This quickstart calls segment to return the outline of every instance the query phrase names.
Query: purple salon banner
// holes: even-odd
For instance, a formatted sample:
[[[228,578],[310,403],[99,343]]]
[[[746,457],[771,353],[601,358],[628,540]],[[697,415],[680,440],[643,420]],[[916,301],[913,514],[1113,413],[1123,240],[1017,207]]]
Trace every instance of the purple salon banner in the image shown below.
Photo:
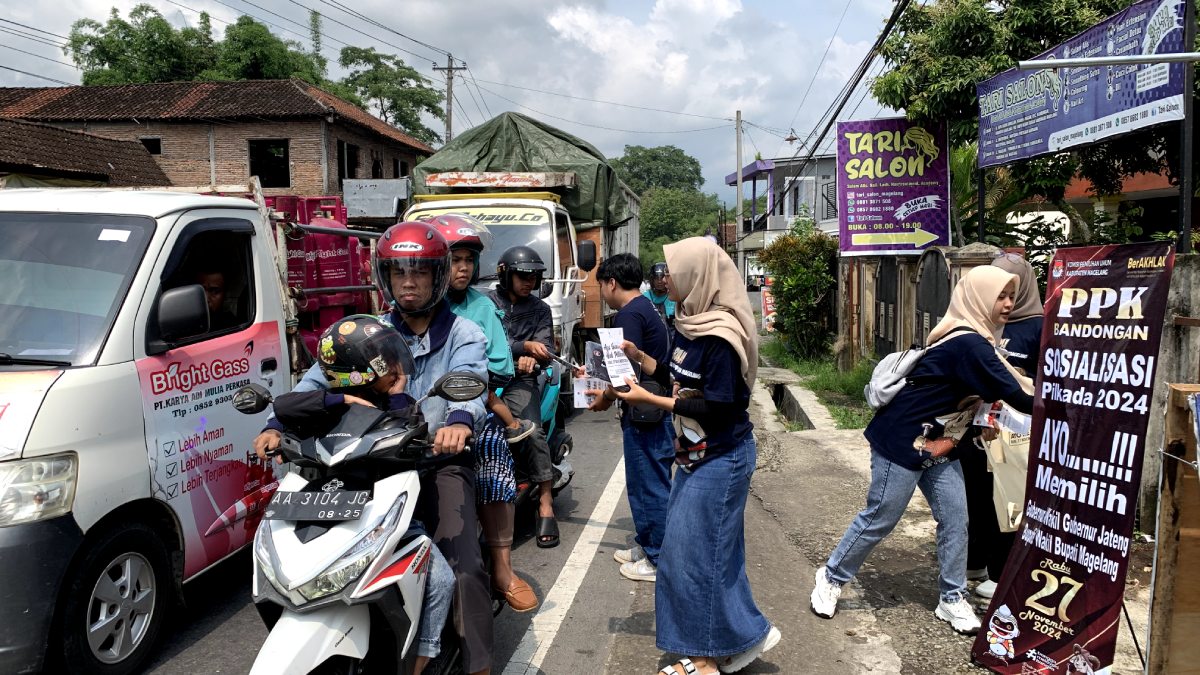
[[[944,124],[920,126],[901,118],[841,122],[837,124],[838,207],[840,252],[842,256],[919,254],[929,247],[949,244],[949,180],[947,134]]]
[[[1050,69],[1033,71],[1011,69],[977,85],[980,121],[979,167],[994,166],[1083,145],[1164,122],[1182,120],[1184,63],[1160,63]],[[1147,0],[1134,5],[1034,58],[1042,60],[1183,52],[1183,0]]]

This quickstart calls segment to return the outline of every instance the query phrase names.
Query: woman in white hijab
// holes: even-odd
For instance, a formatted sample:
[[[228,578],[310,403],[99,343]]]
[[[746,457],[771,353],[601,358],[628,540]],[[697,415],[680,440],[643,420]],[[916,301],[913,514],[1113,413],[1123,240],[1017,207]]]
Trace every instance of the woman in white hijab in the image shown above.
[[[937,522],[940,601],[934,614],[960,633],[974,634],[981,626],[966,596],[967,511],[963,478],[955,447],[964,430],[952,429],[951,418],[962,420],[979,400],[1003,400],[1024,413],[1032,410],[1031,384],[996,353],[997,340],[1013,307],[1019,278],[996,267],[984,266],[971,269],[955,287],[947,314],[928,336],[929,349],[910,373],[906,385],[875,416],[864,433],[871,446],[872,475],[866,506],[856,517],[825,564],[817,569],[815,586],[810,599],[812,611],[823,618],[833,618],[842,586],[853,578],[874,547],[895,528],[917,487],[922,490]]]
[[[703,238],[691,238],[664,247],[668,269],[667,280],[669,298],[678,303],[670,368],[680,388],[678,398],[652,395],[630,378],[630,392],[618,395],[631,404],[650,404],[675,414],[679,446],[656,582],[656,640],[658,648],[684,657],[660,671],[660,675],[702,674],[739,671],[778,643],[781,633],[764,617],[754,602],[745,568],[744,510],[756,461],[756,446],[747,410],[757,368],[757,344],[754,318],[742,280],[729,256],[714,243]],[[626,343],[630,358],[650,374],[668,364],[658,364]]]

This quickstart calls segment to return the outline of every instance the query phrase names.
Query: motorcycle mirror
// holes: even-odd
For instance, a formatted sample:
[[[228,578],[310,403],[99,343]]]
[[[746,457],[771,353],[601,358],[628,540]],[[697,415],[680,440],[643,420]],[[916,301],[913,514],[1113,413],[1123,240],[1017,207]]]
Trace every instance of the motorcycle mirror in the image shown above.
[[[435,396],[455,402],[462,402],[472,400],[481,396],[487,389],[487,383],[473,373],[455,371],[447,373],[437,380],[429,392],[429,396]]]
[[[233,397],[232,404],[239,413],[250,415],[260,413],[266,409],[273,399],[269,390],[258,384],[249,384],[238,390]]]

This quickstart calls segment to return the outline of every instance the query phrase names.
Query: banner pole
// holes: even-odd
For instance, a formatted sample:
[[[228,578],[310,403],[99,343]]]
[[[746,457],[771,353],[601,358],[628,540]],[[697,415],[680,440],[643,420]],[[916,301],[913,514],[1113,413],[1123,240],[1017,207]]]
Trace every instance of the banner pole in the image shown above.
[[[985,184],[985,169],[979,168],[977,171],[977,198],[978,232],[978,242],[984,242],[985,236],[985,197],[986,193]]]
[[[1193,156],[1194,135],[1193,126],[1194,73],[1195,67],[1193,63],[1184,63],[1184,81],[1182,102],[1181,139],[1181,168],[1179,216],[1180,220],[1180,230],[1177,251],[1184,254],[1192,252],[1191,239],[1193,214],[1192,210],[1194,193]],[[1185,0],[1184,5],[1184,50],[1194,49],[1196,30],[1195,12],[1192,0]]]

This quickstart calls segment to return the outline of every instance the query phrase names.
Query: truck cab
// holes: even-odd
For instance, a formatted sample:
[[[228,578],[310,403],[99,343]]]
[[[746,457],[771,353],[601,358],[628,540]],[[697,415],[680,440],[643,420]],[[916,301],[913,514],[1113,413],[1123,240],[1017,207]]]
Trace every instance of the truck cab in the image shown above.
[[[526,245],[537,251],[548,268],[540,296],[551,308],[559,354],[579,358],[575,351],[584,310],[584,284],[596,263],[595,242],[578,240],[571,218],[556,194],[549,192],[526,192],[522,193],[468,193],[445,195],[419,195],[405,214],[404,220],[417,220],[447,213],[463,213],[485,224],[495,237],[491,247],[483,252],[480,261],[480,286],[482,290],[490,289],[496,281],[496,264],[502,253],[513,246]]]
[[[292,377],[286,345],[284,297],[270,220],[253,200],[178,193],[90,189],[0,190],[0,379],[0,602],[0,672],[136,672],[143,664],[184,584],[251,542],[264,505],[275,487],[275,466],[258,461],[250,444],[266,417],[239,415],[229,403],[237,388],[257,382],[276,394],[289,390]]]

